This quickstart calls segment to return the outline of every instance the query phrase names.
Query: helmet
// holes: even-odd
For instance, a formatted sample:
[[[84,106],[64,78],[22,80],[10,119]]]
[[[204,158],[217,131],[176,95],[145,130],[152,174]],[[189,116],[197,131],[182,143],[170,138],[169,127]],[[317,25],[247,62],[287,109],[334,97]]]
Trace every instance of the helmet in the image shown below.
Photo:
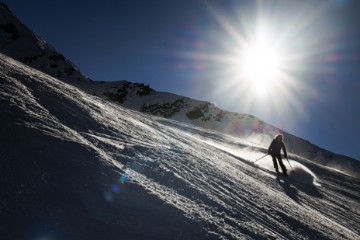
[[[283,139],[283,136],[280,134],[279,134],[274,138],[280,141],[284,140]]]

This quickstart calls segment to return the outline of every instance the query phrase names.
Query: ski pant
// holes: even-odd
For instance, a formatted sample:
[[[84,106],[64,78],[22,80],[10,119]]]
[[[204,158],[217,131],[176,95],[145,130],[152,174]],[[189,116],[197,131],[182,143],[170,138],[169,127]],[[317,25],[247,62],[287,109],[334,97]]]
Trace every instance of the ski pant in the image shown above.
[[[277,161],[278,159],[281,168],[284,174],[287,170],[284,164],[283,163],[281,156],[282,155],[271,155],[272,157],[273,162],[274,166],[274,167],[276,170],[277,173],[278,171],[278,166]]]

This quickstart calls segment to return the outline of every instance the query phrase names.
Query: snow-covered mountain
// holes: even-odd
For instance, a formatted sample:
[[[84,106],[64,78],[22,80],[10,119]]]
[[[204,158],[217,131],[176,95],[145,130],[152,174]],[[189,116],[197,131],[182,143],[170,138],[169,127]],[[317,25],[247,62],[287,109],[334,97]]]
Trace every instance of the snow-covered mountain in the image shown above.
[[[90,81],[87,77],[82,74],[77,67],[64,57],[62,54],[58,52],[44,40],[35,34],[20,21],[15,17],[6,5],[0,2],[0,52],[20,61],[34,68],[44,72],[52,76],[72,84],[75,85],[85,81],[86,82]]]
[[[90,81],[79,72],[80,80],[73,76],[58,78],[48,61],[54,61],[45,57],[30,64],[14,53],[16,49],[21,53],[42,41],[34,41],[18,36],[11,40],[11,34],[23,33],[24,26],[14,20],[15,31],[8,20],[15,17],[11,15],[4,17],[3,12],[10,13],[5,6],[0,6],[0,106],[2,113],[0,120],[0,186],[0,239],[229,239],[360,239],[360,196],[359,161],[331,153],[292,135],[284,133],[290,157],[285,163],[291,175],[287,178],[275,175],[270,157],[266,156],[254,164],[255,160],[264,156],[272,136],[282,131],[250,115],[233,113],[222,110],[211,104],[168,93],[157,92],[145,85],[123,81],[113,83]],[[64,58],[60,65],[72,64]],[[39,68],[39,61],[45,64],[43,68]],[[20,39],[24,42],[12,43]]]

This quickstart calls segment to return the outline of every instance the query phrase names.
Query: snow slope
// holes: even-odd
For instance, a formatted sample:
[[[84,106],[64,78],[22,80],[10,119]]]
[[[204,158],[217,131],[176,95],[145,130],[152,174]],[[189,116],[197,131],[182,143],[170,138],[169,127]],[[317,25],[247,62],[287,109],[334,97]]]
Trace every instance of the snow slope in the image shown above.
[[[0,103],[2,114],[0,121],[0,154],[1,164],[0,185],[0,234],[2,239],[360,239],[360,218],[359,211],[360,183],[358,179],[326,167],[291,153],[291,165],[295,171],[287,178],[275,177],[268,156],[254,164],[250,162],[264,155],[267,147],[260,144],[254,145],[250,139],[237,137],[173,120],[161,118],[127,109],[86,93],[74,87],[1,54],[0,59]]]

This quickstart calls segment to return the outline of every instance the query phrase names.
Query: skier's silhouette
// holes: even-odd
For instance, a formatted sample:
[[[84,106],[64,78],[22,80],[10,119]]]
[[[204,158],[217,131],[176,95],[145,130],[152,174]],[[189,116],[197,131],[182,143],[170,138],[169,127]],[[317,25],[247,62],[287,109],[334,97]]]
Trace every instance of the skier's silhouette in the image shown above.
[[[281,168],[284,175],[287,176],[287,170],[285,166],[282,161],[281,152],[281,150],[282,148],[286,159],[287,157],[287,152],[285,146],[283,142],[283,136],[280,134],[276,136],[271,143],[268,149],[268,153],[272,156],[274,167],[277,173],[279,173],[279,171],[277,161],[278,159]]]

